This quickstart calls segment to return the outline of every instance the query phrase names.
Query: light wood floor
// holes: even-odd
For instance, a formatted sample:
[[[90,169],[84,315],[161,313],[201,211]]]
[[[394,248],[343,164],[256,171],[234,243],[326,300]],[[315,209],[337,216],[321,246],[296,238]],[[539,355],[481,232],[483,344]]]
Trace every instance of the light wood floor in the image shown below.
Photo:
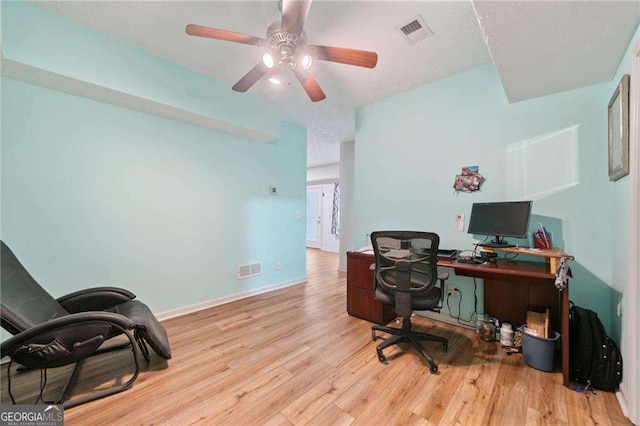
[[[64,414],[67,425],[113,425],[134,424],[199,425],[306,424],[324,425],[345,424],[375,425],[528,424],[631,424],[623,416],[613,393],[579,394],[562,387],[560,373],[543,373],[525,366],[520,355],[506,356],[496,343],[481,342],[473,331],[419,317],[414,322],[418,327],[449,338],[449,350],[445,354],[438,343],[426,343],[439,365],[439,374],[429,374],[428,365],[412,350],[386,349],[389,359],[387,366],[378,362],[370,332],[370,323],[348,316],[346,312],[346,274],[337,271],[337,255],[310,249],[308,253],[308,283],[231,303],[163,322],[170,336],[174,358],[166,363],[154,355],[150,364],[142,362],[143,371],[131,390],[68,410]],[[109,386],[115,376],[117,381],[126,380],[131,369],[131,351],[124,350],[90,359],[83,368],[75,394]],[[36,398],[40,375],[31,372],[14,375],[13,388],[19,402],[31,404]],[[68,368],[50,370],[46,395],[53,396],[60,388]],[[8,403],[5,368],[2,378],[2,403]]]

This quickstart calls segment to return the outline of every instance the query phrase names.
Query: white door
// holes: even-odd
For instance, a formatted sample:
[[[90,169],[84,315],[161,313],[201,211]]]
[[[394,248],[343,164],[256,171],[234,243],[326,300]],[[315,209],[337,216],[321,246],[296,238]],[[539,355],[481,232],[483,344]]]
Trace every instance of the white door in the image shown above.
[[[317,248],[321,248],[322,244],[322,186],[309,186],[307,189],[306,216],[306,233],[307,247]]]

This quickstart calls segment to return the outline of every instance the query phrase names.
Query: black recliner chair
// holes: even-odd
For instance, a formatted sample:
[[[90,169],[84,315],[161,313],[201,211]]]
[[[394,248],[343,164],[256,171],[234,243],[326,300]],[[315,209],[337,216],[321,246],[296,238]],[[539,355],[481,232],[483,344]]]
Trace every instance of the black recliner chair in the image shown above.
[[[430,310],[439,311],[444,293],[444,282],[449,276],[445,273],[437,273],[437,253],[439,245],[439,237],[436,233],[407,231],[378,231],[371,234],[375,258],[375,299],[384,304],[394,306],[397,314],[402,317],[402,329],[378,325],[372,326],[372,339],[376,341],[376,331],[380,331],[393,335],[378,345],[376,349],[379,361],[385,363],[386,359],[382,349],[403,342],[411,342],[428,361],[431,373],[436,373],[438,368],[431,354],[425,349],[420,340],[434,341],[442,343],[444,352],[448,349],[448,339],[439,336],[412,331],[411,315],[414,310]],[[440,280],[440,288],[435,285],[437,280]]]
[[[134,299],[136,295],[126,290],[110,287],[102,287],[83,290],[55,299],[44,290],[26,270],[7,246],[0,240],[1,268],[1,326],[14,336],[1,343],[1,357],[10,357],[8,372],[8,388],[11,400],[15,404],[11,389],[11,363],[15,362],[28,368],[44,370],[71,364],[76,364],[58,399],[52,402],[68,408],[129,389],[138,376],[139,370],[138,358],[141,353],[146,360],[150,360],[147,344],[163,359],[172,358],[167,333],[146,305]],[[82,361],[90,356],[130,346],[133,353],[135,372],[127,382],[67,401],[71,389],[77,378]],[[125,335],[128,339],[127,343],[101,349],[103,342],[120,335]],[[39,401],[44,390],[41,384]]]

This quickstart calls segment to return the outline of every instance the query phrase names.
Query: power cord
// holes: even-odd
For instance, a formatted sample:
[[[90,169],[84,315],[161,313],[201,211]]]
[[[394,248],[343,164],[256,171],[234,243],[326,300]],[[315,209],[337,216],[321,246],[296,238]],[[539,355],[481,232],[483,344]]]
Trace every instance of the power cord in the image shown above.
[[[510,253],[506,252],[505,254],[504,252],[504,259],[509,262],[514,263],[515,263],[515,259],[518,257],[519,253]],[[513,256],[508,256],[511,254]]]
[[[471,250],[463,250],[459,251],[459,255],[463,253],[470,252],[472,257],[477,257],[478,255],[478,246],[485,242],[486,242],[489,237],[490,236],[486,236],[484,240],[476,242],[473,246],[473,249]]]
[[[472,256],[477,256],[478,246],[487,241],[489,237],[490,236],[486,236],[483,241],[479,241],[476,243],[474,245]]]
[[[477,304],[478,300],[477,295],[477,280],[474,276],[474,310],[471,314],[468,320],[467,319],[463,319],[467,324],[461,322],[461,311],[462,291],[456,288],[455,292],[459,293],[458,313],[457,317],[453,315],[450,307],[449,300],[452,294],[448,294],[446,302],[450,317],[456,319],[457,322],[462,325],[468,325],[472,320],[474,316],[477,316]]]
[[[39,400],[46,404],[55,404],[55,401],[48,401],[44,399],[43,395],[46,387],[47,381],[47,368],[41,368],[40,371],[40,385],[39,392],[35,401],[34,405],[38,404]],[[7,381],[8,393],[13,404],[15,405],[16,403],[15,399],[12,393],[11,386],[11,369],[13,362],[13,356],[11,356],[8,364],[7,371]]]

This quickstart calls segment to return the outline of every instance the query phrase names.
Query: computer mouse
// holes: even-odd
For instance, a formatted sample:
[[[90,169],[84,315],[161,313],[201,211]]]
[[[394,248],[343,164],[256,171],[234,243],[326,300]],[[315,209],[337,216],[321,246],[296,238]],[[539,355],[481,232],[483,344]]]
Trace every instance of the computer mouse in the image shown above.
[[[470,261],[474,259],[470,256],[464,256],[464,260],[466,261]]]

